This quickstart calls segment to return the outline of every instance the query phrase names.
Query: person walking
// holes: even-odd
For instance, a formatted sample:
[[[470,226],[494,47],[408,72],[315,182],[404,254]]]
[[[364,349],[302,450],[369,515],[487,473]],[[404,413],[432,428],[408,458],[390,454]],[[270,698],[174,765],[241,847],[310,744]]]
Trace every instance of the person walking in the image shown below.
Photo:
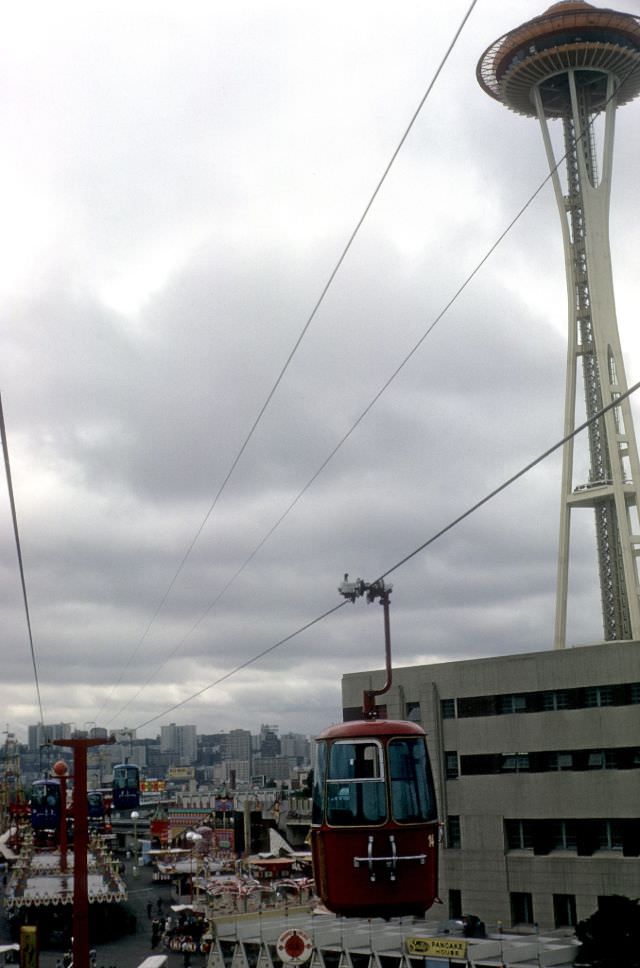
[[[153,902],[149,901],[146,906],[148,919],[151,920],[152,916],[152,903]]]

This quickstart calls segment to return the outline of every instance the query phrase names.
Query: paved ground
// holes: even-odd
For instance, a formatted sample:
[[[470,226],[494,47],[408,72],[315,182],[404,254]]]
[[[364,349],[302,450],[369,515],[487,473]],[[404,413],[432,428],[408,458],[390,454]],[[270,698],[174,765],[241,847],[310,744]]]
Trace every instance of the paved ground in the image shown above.
[[[127,862],[126,880],[129,898],[128,907],[136,918],[136,930],[134,934],[125,935],[111,943],[96,946],[96,968],[135,968],[150,954],[167,954],[169,958],[169,968],[183,968],[183,956],[179,953],[171,953],[159,947],[153,952],[151,948],[151,922],[147,914],[147,903],[152,902],[155,916],[158,898],[162,899],[165,916],[169,911],[170,905],[178,900],[171,892],[172,884],[157,884],[153,882],[150,868],[140,868],[138,877],[134,879],[131,874],[131,866]],[[40,968],[55,968],[62,959],[62,950],[45,950],[40,951]],[[9,943],[9,926],[3,910],[0,919],[0,943]],[[206,961],[205,956],[194,954],[190,957],[192,968],[204,968]],[[188,899],[182,899],[183,903],[188,903]]]

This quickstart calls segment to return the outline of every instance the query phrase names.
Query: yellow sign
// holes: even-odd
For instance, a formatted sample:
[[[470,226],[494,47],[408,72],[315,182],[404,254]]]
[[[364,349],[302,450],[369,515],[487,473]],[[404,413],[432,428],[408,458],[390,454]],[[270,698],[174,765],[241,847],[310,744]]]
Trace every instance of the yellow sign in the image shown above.
[[[436,956],[447,958],[453,958],[466,959],[467,947],[467,941],[439,938],[410,937],[406,939],[406,950],[409,955],[422,956]]]
[[[193,779],[195,776],[195,768],[192,766],[172,766],[167,771],[167,777],[171,779]]]
[[[39,961],[38,957],[37,930],[34,926],[27,925],[20,928],[20,964],[21,968],[38,968]]]

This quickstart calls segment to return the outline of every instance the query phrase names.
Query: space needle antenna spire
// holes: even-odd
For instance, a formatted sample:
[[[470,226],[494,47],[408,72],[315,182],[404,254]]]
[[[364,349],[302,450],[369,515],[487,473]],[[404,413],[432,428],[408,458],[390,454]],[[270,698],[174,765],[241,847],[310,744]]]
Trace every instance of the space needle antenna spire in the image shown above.
[[[608,228],[616,109],[640,94],[640,16],[595,7],[584,0],[564,0],[496,40],[480,58],[476,75],[485,92],[518,114],[539,119],[561,222],[569,306],[569,322],[564,431],[567,435],[576,427],[578,372],[581,367],[587,418],[628,389],[616,318]],[[640,549],[640,467],[630,405],[628,398],[591,425],[588,434],[588,479],[574,479],[574,440],[564,445],[563,458],[555,633],[555,648],[566,646],[571,514],[586,507],[594,511],[604,633],[605,640],[640,640],[640,600],[638,568]],[[564,137],[565,165],[557,164],[548,123],[555,118],[561,121]],[[593,121],[600,115],[601,154],[599,157]]]

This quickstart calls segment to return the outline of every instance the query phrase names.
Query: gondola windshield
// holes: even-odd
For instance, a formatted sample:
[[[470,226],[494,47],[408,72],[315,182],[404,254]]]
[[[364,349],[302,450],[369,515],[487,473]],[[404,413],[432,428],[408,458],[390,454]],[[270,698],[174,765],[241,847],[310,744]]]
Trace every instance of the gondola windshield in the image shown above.
[[[330,754],[327,789],[327,824],[341,826],[384,823],[387,815],[382,749],[378,742],[369,740],[337,741],[332,745]]]
[[[425,743],[421,737],[404,737],[391,739],[388,745],[392,816],[397,823],[419,823],[436,819],[436,805],[432,787],[429,783],[429,768]]]

